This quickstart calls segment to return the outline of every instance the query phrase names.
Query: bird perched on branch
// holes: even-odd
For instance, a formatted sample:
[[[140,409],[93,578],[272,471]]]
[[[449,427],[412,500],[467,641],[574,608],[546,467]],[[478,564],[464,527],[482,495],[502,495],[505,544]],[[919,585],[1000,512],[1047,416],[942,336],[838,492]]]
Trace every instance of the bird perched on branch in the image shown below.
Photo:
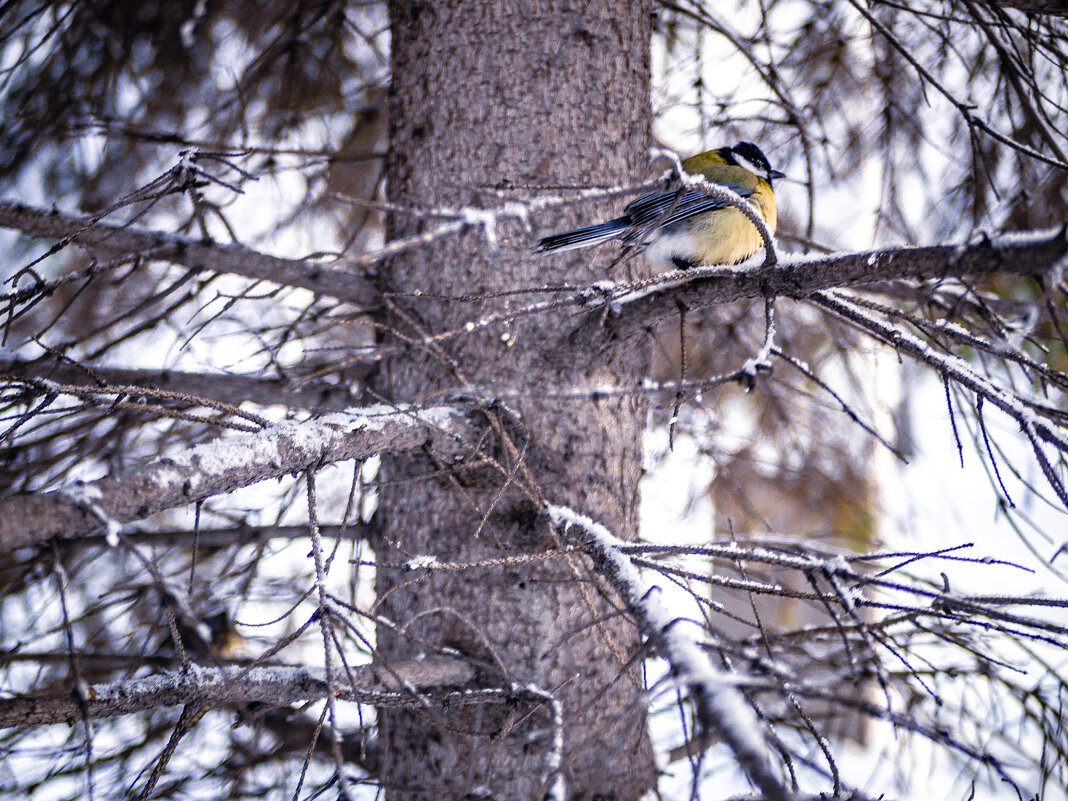
[[[593,246],[612,240],[621,240],[623,247],[622,259],[643,252],[650,263],[661,270],[682,269],[705,264],[733,264],[743,261],[763,247],[762,237],[754,225],[740,210],[721,198],[711,197],[696,188],[656,191],[640,196],[625,207],[623,216],[601,223],[544,237],[534,247],[534,252],[553,252]],[[777,220],[775,199],[772,182],[784,174],[773,169],[764,153],[752,142],[741,142],[730,147],[724,147],[694,155],[680,162],[687,173],[702,176],[711,183],[729,188],[752,203],[767,225],[769,233],[774,234]]]

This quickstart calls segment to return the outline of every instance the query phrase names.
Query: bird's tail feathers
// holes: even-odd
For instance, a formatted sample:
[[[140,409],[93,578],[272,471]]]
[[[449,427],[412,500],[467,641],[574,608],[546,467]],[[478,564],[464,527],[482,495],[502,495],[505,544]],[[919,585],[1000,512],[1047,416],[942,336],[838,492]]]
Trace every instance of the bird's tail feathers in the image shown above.
[[[533,249],[536,252],[547,252],[562,251],[593,246],[617,238],[628,229],[629,224],[626,218],[622,217],[613,220],[548,236],[541,239]]]

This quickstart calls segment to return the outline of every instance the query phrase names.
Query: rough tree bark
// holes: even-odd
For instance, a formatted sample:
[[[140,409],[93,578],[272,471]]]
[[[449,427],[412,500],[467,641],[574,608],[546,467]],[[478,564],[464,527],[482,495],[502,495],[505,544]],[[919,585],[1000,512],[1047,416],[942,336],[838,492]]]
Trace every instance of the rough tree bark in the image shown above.
[[[638,647],[635,628],[615,617],[580,560],[536,558],[554,545],[540,501],[572,505],[627,538],[635,537],[645,402],[632,398],[568,403],[538,398],[551,388],[635,380],[645,361],[638,351],[581,364],[554,352],[554,345],[577,320],[563,313],[514,323],[507,339],[476,334],[450,341],[446,359],[419,346],[383,367],[378,389],[393,401],[421,401],[441,392],[461,392],[466,382],[482,387],[525,388],[530,395],[499,414],[512,430],[519,454],[496,443],[503,473],[489,467],[460,473],[431,458],[393,457],[384,460],[378,557],[383,565],[402,563],[413,554],[433,554],[441,561],[464,562],[530,555],[529,564],[434,572],[417,582],[410,573],[379,569],[379,612],[405,629],[402,634],[380,625],[376,661],[409,660],[437,646],[455,647],[483,665],[486,680],[534,684],[554,694],[564,708],[563,772],[573,797],[636,799],[653,784],[655,772],[640,703],[641,675],[628,666]],[[579,8],[566,0],[494,0],[423,3],[390,2],[393,77],[388,181],[391,201],[416,207],[477,205],[480,186],[614,183],[636,177],[646,165],[650,123],[649,4],[610,0]],[[393,798],[458,797],[487,790],[494,798],[541,798],[551,737],[530,738],[532,730],[549,731],[548,711],[518,708],[445,711],[438,724],[406,711],[380,710],[381,778]],[[483,231],[474,228],[461,238],[393,259],[382,273],[387,291],[469,296],[530,286],[603,279],[606,261],[585,254],[567,261],[528,255],[525,233],[500,231],[509,243],[492,252]],[[477,303],[397,296],[384,319],[394,338],[451,330],[482,311]],[[396,239],[422,230],[416,217],[395,215],[387,233]]]

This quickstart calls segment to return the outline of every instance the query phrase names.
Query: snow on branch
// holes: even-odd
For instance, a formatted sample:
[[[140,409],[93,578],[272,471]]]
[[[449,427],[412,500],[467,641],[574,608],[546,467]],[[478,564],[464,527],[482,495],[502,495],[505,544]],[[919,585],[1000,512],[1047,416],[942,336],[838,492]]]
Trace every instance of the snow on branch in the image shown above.
[[[127,522],[269,479],[330,463],[429,446],[443,460],[464,458],[476,438],[468,413],[450,407],[402,408],[382,405],[339,412],[301,423],[288,422],[267,426],[262,431],[221,438],[177,452],[135,470],[52,492],[15,496],[0,501],[0,553],[43,542],[53,537],[74,538],[103,527],[114,537]]]
[[[44,696],[26,695],[0,699],[0,728],[13,727],[25,728],[88,719],[106,718],[181,704],[190,704],[205,708],[253,703],[274,708],[325,698],[329,692],[326,677],[322,669],[289,666],[213,667],[190,665],[185,669],[165,672],[146,677],[84,687],[71,693]],[[347,681],[335,688],[339,697],[345,700],[375,704],[380,707],[417,705],[421,701],[415,694],[467,685],[474,677],[474,670],[466,661],[444,656],[431,656],[420,661],[392,665],[389,674],[380,674],[373,666],[352,667],[346,674]],[[507,694],[471,692],[448,693],[449,703],[491,703],[506,700]]]
[[[361,275],[312,260],[288,259],[268,255],[240,245],[210,243],[189,236],[145,229],[137,226],[98,222],[95,217],[39,208],[12,201],[0,200],[0,226],[37,238],[58,239],[64,244],[72,243],[111,257],[129,254],[137,254],[152,259],[218,272],[224,272],[310,290],[316,293],[352,303],[364,309],[375,308],[380,304],[379,294],[371,282]]]
[[[862,252],[799,257],[781,256],[775,265],[729,267],[712,266],[673,271],[640,282],[612,287],[609,291],[581,293],[577,303],[599,311],[606,303],[616,314],[593,313],[571,339],[573,347],[588,348],[603,340],[606,334],[621,338],[639,333],[660,322],[677,317],[679,302],[691,310],[743,300],[771,297],[808,298],[818,292],[836,287],[860,287],[892,281],[961,279],[970,281],[997,274],[1036,276],[1062,277],[1068,257],[1068,225],[1059,228],[1008,234],[995,237],[975,237],[965,244],[886,249]]]
[[[593,561],[594,569],[608,580],[618,593],[644,633],[655,647],[658,654],[670,664],[673,675],[689,687],[697,719],[706,732],[715,732],[730,746],[742,768],[768,799],[787,799],[789,794],[770,768],[767,757],[768,747],[761,734],[762,726],[732,676],[715,668],[705,653],[685,631],[685,627],[660,603],[661,587],[644,580],[628,556],[621,549],[628,544],[612,536],[606,528],[569,508],[549,505],[548,512],[555,526],[565,532],[571,525],[582,531],[577,543]]]

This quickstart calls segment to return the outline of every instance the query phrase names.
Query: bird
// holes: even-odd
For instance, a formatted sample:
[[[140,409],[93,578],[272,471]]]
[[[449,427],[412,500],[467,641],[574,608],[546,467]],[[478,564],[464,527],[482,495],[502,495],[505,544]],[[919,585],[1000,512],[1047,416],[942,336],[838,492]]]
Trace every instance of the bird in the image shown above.
[[[625,207],[622,216],[608,221],[544,237],[532,249],[540,254],[595,246],[611,240],[620,240],[624,249],[617,262],[643,252],[647,260],[659,270],[686,269],[699,265],[730,265],[744,261],[763,247],[763,240],[753,223],[738,209],[697,189],[654,191],[638,197]],[[680,164],[687,173],[703,176],[709,182],[729,188],[752,203],[765,221],[770,234],[774,235],[777,219],[773,181],[785,175],[772,168],[765,154],[753,142],[743,141],[737,144],[700,153],[683,160]]]

